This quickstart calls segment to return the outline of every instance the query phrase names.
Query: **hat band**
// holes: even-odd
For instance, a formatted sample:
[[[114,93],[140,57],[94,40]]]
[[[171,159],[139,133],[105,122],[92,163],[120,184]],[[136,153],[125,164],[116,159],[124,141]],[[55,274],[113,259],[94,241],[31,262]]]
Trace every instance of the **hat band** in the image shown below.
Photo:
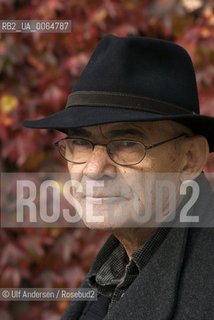
[[[121,93],[114,92],[94,91],[77,91],[70,94],[67,101],[66,108],[77,106],[85,105],[92,106],[98,106],[117,107],[122,108],[133,109],[159,114],[167,115],[188,114],[194,114],[194,113],[179,106],[169,103],[146,97],[132,95]]]

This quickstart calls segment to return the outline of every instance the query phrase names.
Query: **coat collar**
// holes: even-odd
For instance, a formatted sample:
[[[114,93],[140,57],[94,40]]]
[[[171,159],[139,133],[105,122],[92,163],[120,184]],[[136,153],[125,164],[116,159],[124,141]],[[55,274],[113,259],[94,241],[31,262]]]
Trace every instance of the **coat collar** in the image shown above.
[[[140,273],[138,277],[127,290],[124,295],[112,308],[108,314],[103,320],[119,320],[142,319],[142,317],[148,320],[162,320],[171,319],[176,303],[179,280],[183,262],[188,232],[188,228],[175,228],[170,230],[167,236],[161,245],[159,249],[146,266]],[[62,320],[78,320],[85,305],[85,301],[73,301],[69,306],[61,319]],[[88,287],[86,279],[85,279],[81,286],[82,287]]]
[[[159,249],[146,266],[140,273],[138,277],[127,290],[122,298],[112,308],[109,313],[104,319],[107,320],[111,320],[115,319],[120,320],[141,319],[143,315],[147,320],[169,319],[173,312],[175,306],[179,279],[186,245],[188,230],[187,228],[175,228],[171,230]]]

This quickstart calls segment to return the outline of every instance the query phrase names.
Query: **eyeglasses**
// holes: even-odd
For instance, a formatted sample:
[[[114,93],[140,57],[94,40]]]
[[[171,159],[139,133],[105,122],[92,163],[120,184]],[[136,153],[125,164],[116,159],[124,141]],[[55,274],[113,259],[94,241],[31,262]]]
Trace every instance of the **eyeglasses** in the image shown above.
[[[136,141],[132,140],[115,140],[111,141],[107,144],[96,144],[84,139],[67,137],[60,140],[54,143],[62,157],[66,160],[75,164],[81,164],[85,163],[89,160],[96,145],[104,146],[107,148],[107,152],[111,160],[115,163],[122,166],[127,166],[139,164],[143,160],[146,155],[146,151],[155,147],[159,146],[163,144],[179,138],[183,136],[187,136],[186,134],[182,134],[177,136],[158,143],[146,146],[141,142]]]

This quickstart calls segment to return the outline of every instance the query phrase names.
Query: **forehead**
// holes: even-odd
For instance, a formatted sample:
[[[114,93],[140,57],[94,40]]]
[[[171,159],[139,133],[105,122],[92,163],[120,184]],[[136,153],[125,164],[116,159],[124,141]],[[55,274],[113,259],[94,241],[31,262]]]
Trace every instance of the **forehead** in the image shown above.
[[[149,137],[158,134],[158,135],[167,134],[171,134],[176,131],[176,127],[177,123],[173,121],[160,121],[144,122],[141,121],[137,122],[119,122],[106,124],[98,125],[87,127],[83,127],[71,129],[68,130],[68,133],[74,135],[76,134],[81,135],[88,137],[101,133],[103,136],[110,137],[120,135],[129,135],[145,137]]]

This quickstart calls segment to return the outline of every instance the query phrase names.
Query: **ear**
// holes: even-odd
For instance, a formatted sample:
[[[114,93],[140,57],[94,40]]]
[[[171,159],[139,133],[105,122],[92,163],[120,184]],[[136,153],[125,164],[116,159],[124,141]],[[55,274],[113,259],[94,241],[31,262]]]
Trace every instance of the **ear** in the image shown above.
[[[188,180],[193,180],[199,176],[203,169],[206,164],[208,158],[209,152],[209,148],[207,140],[204,136],[198,135],[194,135],[196,136],[189,137],[185,139],[184,145],[185,153],[182,171],[181,176],[181,181]]]

